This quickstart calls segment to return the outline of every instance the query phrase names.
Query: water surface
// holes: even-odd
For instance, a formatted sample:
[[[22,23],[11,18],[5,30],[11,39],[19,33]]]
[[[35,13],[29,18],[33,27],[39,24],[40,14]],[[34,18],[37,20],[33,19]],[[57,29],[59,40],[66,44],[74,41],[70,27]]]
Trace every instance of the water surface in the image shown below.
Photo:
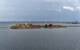
[[[23,30],[11,30],[8,28],[6,27],[8,26],[13,23],[1,23],[0,26],[3,26],[5,28],[0,28],[0,50],[80,50],[80,27],[70,27],[66,28],[54,29],[31,29],[27,30],[29,29]]]

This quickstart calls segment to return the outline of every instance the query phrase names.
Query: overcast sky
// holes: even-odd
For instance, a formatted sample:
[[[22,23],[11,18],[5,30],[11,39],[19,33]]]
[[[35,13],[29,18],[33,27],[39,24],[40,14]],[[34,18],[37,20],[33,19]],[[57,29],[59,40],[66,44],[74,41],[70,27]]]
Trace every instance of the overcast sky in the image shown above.
[[[80,0],[0,0],[0,21],[76,21],[76,20],[80,21]]]

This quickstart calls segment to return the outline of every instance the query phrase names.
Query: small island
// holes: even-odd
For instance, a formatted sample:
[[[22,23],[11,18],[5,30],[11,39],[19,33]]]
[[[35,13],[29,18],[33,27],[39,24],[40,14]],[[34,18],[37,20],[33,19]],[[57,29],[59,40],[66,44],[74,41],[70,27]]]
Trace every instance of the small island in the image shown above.
[[[28,24],[16,24],[11,26],[10,25],[10,29],[34,29],[47,28],[51,28],[49,29],[58,28],[63,28],[67,26],[58,25],[48,24],[40,25]]]

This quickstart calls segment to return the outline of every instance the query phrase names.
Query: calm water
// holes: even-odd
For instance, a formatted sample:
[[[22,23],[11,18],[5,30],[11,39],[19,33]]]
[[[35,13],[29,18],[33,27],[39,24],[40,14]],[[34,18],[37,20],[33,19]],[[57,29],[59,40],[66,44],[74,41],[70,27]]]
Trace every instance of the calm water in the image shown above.
[[[80,50],[80,27],[70,27],[66,28],[54,29],[39,29],[25,30],[11,30],[7,28],[10,24],[13,24],[11,23],[1,23],[0,26],[2,27],[3,25],[4,28],[0,28],[0,50]]]

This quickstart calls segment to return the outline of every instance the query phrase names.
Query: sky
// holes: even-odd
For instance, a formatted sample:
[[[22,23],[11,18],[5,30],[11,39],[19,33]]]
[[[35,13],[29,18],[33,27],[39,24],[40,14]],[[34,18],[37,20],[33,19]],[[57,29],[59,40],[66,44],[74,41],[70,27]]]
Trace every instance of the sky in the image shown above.
[[[0,21],[80,21],[80,0],[0,0]]]

